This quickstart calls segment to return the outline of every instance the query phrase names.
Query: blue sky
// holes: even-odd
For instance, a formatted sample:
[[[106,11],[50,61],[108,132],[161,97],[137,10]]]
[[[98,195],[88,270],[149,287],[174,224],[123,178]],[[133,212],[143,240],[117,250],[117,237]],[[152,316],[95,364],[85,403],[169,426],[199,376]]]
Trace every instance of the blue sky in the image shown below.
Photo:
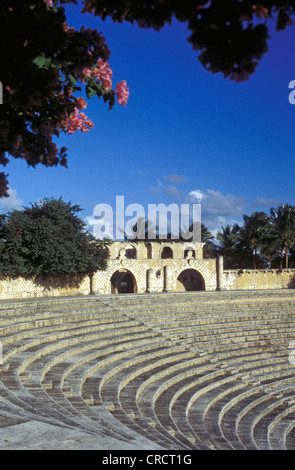
[[[295,126],[295,106],[288,102],[288,83],[295,78],[294,54],[293,50],[295,26],[273,35],[269,43],[269,52],[262,58],[254,75],[246,82],[238,84],[205,71],[198,60],[197,54],[186,40],[189,34],[185,24],[174,22],[159,32],[146,30],[127,24],[115,24],[110,21],[103,22],[93,16],[79,14],[79,8],[73,6],[68,9],[68,25],[78,28],[84,24],[102,31],[112,52],[109,62],[114,73],[113,83],[125,79],[131,92],[127,107],[117,105],[109,112],[105,104],[95,97],[89,101],[86,114],[96,124],[90,132],[61,137],[56,141],[58,145],[68,147],[68,168],[28,168],[24,162],[12,159],[6,168],[11,188],[11,198],[0,201],[2,211],[27,205],[46,197],[61,197],[84,208],[81,216],[90,221],[95,205],[103,202],[115,208],[116,196],[124,196],[126,205],[136,203],[145,206],[154,203],[173,203],[202,202],[202,220],[213,233],[223,225],[240,222],[244,213],[249,214],[255,210],[265,210],[284,202],[295,204],[293,175],[295,169],[294,148]]]

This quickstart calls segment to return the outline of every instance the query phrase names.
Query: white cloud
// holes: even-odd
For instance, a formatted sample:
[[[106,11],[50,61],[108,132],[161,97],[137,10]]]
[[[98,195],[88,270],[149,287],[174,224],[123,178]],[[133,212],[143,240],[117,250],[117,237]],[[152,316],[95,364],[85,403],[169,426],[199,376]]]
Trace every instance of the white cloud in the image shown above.
[[[189,193],[189,197],[194,198],[195,198],[197,203],[201,203],[204,197],[204,194],[199,190],[194,190]]]
[[[169,183],[183,184],[187,182],[187,177],[184,175],[175,174],[171,174],[169,175],[164,175],[163,178],[166,181],[171,182]]]
[[[4,213],[11,211],[16,209],[17,210],[21,209],[23,205],[24,204],[22,200],[18,198],[17,193],[17,191],[9,187],[8,191],[9,197],[6,197],[0,198],[0,211]]]
[[[157,182],[157,186],[153,186],[150,190],[154,193],[163,193],[167,195],[177,197],[181,196],[181,193],[178,188],[174,185],[167,185],[163,184],[161,180],[158,179]]]
[[[215,235],[222,226],[231,225],[241,222],[243,214],[245,213],[245,208],[247,204],[244,198],[230,194],[225,195],[218,191],[210,189],[204,190],[196,189],[191,191],[190,191],[188,195],[190,202],[201,204],[201,211],[202,223]]]
[[[92,216],[87,216],[84,220],[86,224],[86,229],[93,234],[96,238],[103,239],[103,238],[108,239],[113,239],[113,219],[109,220],[102,218],[98,219],[95,217],[91,215]]]
[[[180,185],[186,183],[188,178],[184,175],[182,175],[174,173],[175,174],[169,174],[163,175],[163,180],[168,183],[173,183],[171,184],[164,184],[161,179],[157,179],[157,185],[150,188],[153,193],[161,194],[164,194],[170,196],[179,198],[184,196],[184,194],[180,191],[176,185]]]
[[[282,201],[272,198],[257,197],[253,202],[252,205],[254,207],[264,207],[270,209],[271,207],[275,207],[283,203],[282,202]]]

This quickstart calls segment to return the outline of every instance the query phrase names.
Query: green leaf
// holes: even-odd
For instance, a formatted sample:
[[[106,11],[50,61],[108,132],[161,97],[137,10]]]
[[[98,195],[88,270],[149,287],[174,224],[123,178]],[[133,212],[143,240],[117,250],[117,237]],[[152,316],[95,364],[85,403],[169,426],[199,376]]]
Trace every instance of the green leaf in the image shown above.
[[[92,98],[93,96],[97,94],[97,92],[94,88],[89,86],[89,87],[86,88],[87,96],[88,99]]]
[[[36,57],[33,62],[40,68],[41,68],[45,65],[46,59],[44,55],[40,55]]]
[[[45,64],[43,64],[47,67],[50,67],[52,62],[51,58],[46,58],[45,60]]]
[[[69,78],[71,80],[69,81],[73,84],[71,85],[75,85],[77,81],[75,77],[72,75],[71,74]]]

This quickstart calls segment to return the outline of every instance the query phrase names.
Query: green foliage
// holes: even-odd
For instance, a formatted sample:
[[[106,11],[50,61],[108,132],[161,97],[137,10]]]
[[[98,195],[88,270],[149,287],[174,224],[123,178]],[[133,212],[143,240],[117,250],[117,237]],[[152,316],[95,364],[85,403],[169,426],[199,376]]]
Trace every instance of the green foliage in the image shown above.
[[[255,212],[250,215],[243,215],[243,225],[236,224],[232,227],[222,227],[222,230],[218,232],[217,239],[219,246],[218,250],[220,255],[224,256],[226,268],[254,268],[272,267],[283,268],[283,258],[285,258],[285,267],[295,267],[295,207],[289,204],[283,204],[275,208],[270,208],[270,216],[262,212]]]
[[[107,264],[106,243],[98,241],[86,230],[84,222],[76,214],[82,210],[79,206],[66,203],[61,199],[45,199],[39,203],[31,205],[20,210],[16,210],[2,216],[0,229],[1,247],[1,254],[0,275],[76,274],[92,273],[100,269],[105,269]]]
[[[219,245],[218,251],[220,255],[224,256],[224,267],[227,269],[235,269],[241,267],[240,264],[241,261],[237,254],[236,246],[237,242],[237,232],[238,228],[237,226],[233,227],[229,225],[225,226],[227,227],[222,227],[221,231],[218,232],[216,238]]]
[[[88,78],[82,76],[83,69],[91,68],[96,65],[99,59],[107,61],[110,55],[105,39],[96,29],[87,29],[83,27],[78,31],[67,26],[65,10],[61,4],[77,3],[73,0],[55,1],[53,7],[49,6],[42,0],[1,0],[0,7],[0,59],[1,67],[0,80],[3,86],[3,103],[0,110],[0,164],[5,166],[8,162],[7,154],[15,158],[23,158],[31,167],[40,164],[47,166],[67,165],[65,152],[59,152],[57,146],[53,141],[53,137],[57,137],[65,131],[63,124],[68,117],[72,116],[77,106],[77,93],[87,86]],[[92,93],[106,102],[110,101],[110,108],[114,103],[114,92],[103,94],[99,88]],[[7,175],[0,173],[0,197],[7,196]]]
[[[208,229],[204,224],[201,224],[201,240],[204,244],[203,249],[203,254],[204,258],[212,258],[216,256],[216,252],[217,248],[214,242],[214,237]]]
[[[140,27],[151,28],[159,31],[165,24],[170,24],[173,18],[182,22],[186,22],[190,33],[188,41],[199,54],[199,60],[206,69],[213,73],[219,72],[237,82],[245,80],[254,72],[260,59],[268,49],[267,43],[269,36],[267,22],[275,20],[277,30],[281,30],[292,23],[292,17],[294,13],[294,2],[277,0],[266,0],[262,1],[252,0],[199,0],[195,1],[185,0],[179,2],[168,0],[91,0],[87,11],[92,11],[103,19],[109,17],[116,22],[124,22],[137,23]]]
[[[289,255],[295,247],[295,207],[289,204],[285,204],[275,208],[270,208],[270,229],[265,239],[265,243],[264,252],[273,259],[276,264],[279,258],[280,261],[280,269],[283,265],[283,258],[285,255],[285,267],[288,268]],[[291,261],[292,263],[292,256]]]
[[[235,230],[237,238],[236,248],[236,252],[246,259],[252,257],[253,267],[255,270],[258,266],[258,254],[259,250],[262,246],[264,238],[266,234],[269,229],[269,219],[267,215],[263,212],[259,212],[255,211],[250,216],[246,215],[243,216],[244,220],[243,226],[236,226]]]
[[[87,98],[89,99],[93,97],[93,96],[97,96],[100,98],[102,97],[105,103],[109,103],[109,109],[110,111],[113,107],[115,103],[115,98],[114,91],[112,90],[105,90],[101,84],[97,83],[97,82],[94,77],[90,77],[87,81],[86,90]]]
[[[0,0],[0,59],[1,67],[0,80],[3,86],[3,103],[0,108],[0,164],[4,166],[9,162],[7,155],[25,160],[31,167],[40,164],[47,166],[67,165],[66,153],[59,150],[53,138],[68,130],[64,123],[73,116],[76,108],[76,92],[85,91],[88,99],[96,96],[108,104],[110,109],[114,106],[115,94],[113,90],[105,89],[90,76],[83,75],[83,69],[92,69],[101,58],[104,62],[109,60],[110,52],[104,37],[97,30],[83,27],[79,31],[67,25],[64,4],[78,4],[77,0]],[[267,23],[275,19],[277,31],[292,23],[295,3],[285,0],[265,0],[261,3],[256,0],[184,0],[180,2],[165,0],[82,0],[82,13],[91,13],[105,20],[108,16],[114,21],[136,23],[141,27],[159,30],[174,18],[187,24],[189,32],[188,41],[199,54],[199,59],[204,68],[212,73],[219,73],[237,82],[247,80],[254,72],[261,57],[267,52],[269,35]],[[8,182],[6,173],[0,172],[0,197],[8,197]]]

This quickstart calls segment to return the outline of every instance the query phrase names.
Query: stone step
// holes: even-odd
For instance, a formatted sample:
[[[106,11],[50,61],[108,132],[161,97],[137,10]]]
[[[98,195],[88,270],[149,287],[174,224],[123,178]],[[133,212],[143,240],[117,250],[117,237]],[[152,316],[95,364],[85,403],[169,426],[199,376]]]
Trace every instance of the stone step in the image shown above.
[[[162,448],[171,450],[214,449],[288,449],[294,447],[295,427],[294,366],[289,363],[289,342],[294,340],[295,296],[293,291],[242,292],[208,292],[173,294],[149,294],[28,300],[24,301],[6,301],[0,303],[0,332],[4,355],[0,370],[0,416],[23,416],[71,429],[80,429],[92,435],[108,435],[127,442],[139,435]]]

